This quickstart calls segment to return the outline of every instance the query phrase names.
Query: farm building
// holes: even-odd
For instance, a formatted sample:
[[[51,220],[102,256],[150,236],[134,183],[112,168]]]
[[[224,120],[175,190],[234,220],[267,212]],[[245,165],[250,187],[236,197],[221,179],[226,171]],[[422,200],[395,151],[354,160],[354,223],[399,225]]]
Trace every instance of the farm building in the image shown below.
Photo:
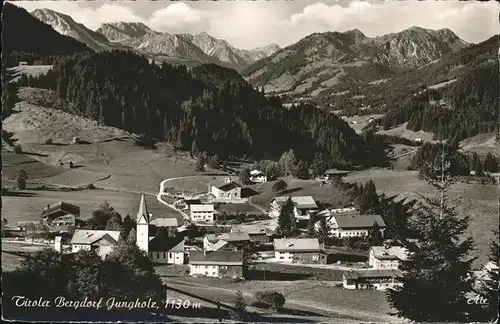
[[[239,224],[241,225],[233,225],[231,228],[231,233],[248,233],[251,242],[252,241],[253,242],[268,243],[270,238],[271,233],[270,232],[269,234],[265,227],[266,226],[255,224],[248,225],[244,224]]]
[[[369,232],[373,227],[375,223],[378,225],[380,230],[383,235],[386,226],[385,223],[380,215],[360,215],[359,212],[351,213],[332,213],[326,217],[326,221],[328,222],[331,229],[331,234],[339,238],[348,237],[354,237],[367,236]],[[319,221],[314,225],[318,229],[320,225]]]
[[[151,261],[155,263],[174,264],[185,264],[184,240],[181,238],[175,237],[159,236],[156,237],[151,237],[149,243],[149,256]]]
[[[225,184],[221,186],[211,186],[211,193],[216,199],[229,201],[232,200],[237,200],[241,199],[241,186],[238,184],[232,181],[230,177],[229,177],[225,179]]]
[[[392,288],[403,285],[402,284],[399,279],[402,275],[402,272],[399,270],[360,270],[356,271],[343,271],[343,287],[346,289],[368,289],[385,290],[388,288]]]
[[[372,246],[369,251],[369,264],[372,268],[377,269],[398,269],[401,262],[407,259],[407,251],[404,247],[398,246],[392,246],[388,244],[383,245],[385,246]]]
[[[311,214],[318,210],[318,206],[315,201],[313,197],[309,196],[295,196],[297,197],[280,196],[273,199],[270,204],[270,217],[279,217],[281,209],[289,198],[291,199],[294,205],[294,213],[296,218],[301,219],[309,219]]]
[[[255,183],[263,183],[267,182],[267,175],[262,172],[258,170],[252,170],[250,173],[250,180]]]
[[[351,172],[352,171],[343,170],[331,169],[324,171],[324,177],[329,180],[332,180],[336,178],[339,179],[344,176],[345,176]]]
[[[212,222],[214,221],[214,217],[215,211],[214,204],[191,204],[190,206],[189,204],[190,213],[190,217],[191,221],[196,222]]]
[[[323,248],[320,244],[318,239],[308,238],[283,238],[281,239],[274,239],[274,245],[275,259],[279,261],[295,263],[320,263],[327,264],[327,256],[322,252]]]
[[[248,249],[250,240],[250,237],[248,233],[223,233],[218,235],[212,234],[206,234],[203,239],[203,249],[209,251],[216,251],[220,250],[229,251],[234,251]]]
[[[96,230],[78,229],[74,231],[70,244],[72,253],[75,253],[81,250],[92,251],[90,250],[95,250],[100,257],[104,259],[114,248],[122,239],[121,235],[119,231]]]
[[[80,217],[80,209],[78,206],[63,202],[59,202],[51,205],[46,206],[42,211],[41,216],[43,220],[43,223],[49,226],[75,226],[76,222],[76,219]]]
[[[244,264],[243,251],[206,251],[202,252],[194,251],[190,253],[189,261],[190,275],[193,276],[203,276],[225,278],[223,277],[234,278],[244,278]]]

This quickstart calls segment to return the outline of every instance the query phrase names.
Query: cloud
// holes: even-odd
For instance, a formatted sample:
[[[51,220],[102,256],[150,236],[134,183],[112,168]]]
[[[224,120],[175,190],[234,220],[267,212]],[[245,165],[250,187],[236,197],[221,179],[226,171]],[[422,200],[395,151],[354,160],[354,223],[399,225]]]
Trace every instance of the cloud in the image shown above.
[[[249,49],[274,43],[284,46],[291,44],[312,33],[330,31],[344,31],[357,28],[370,37],[397,32],[412,26],[418,26],[431,29],[448,28],[468,42],[479,42],[499,33],[498,24],[498,5],[495,1],[485,2],[427,1],[411,2],[377,2],[359,1],[331,3],[307,3],[296,1],[253,1],[181,2],[170,3],[160,2],[115,2],[111,3],[93,2],[45,1],[18,1],[14,2],[30,11],[39,8],[47,8],[70,15],[77,21],[94,30],[102,23],[120,21],[140,21],[159,31],[174,33],[189,33],[193,34],[205,31],[215,37],[224,39],[236,47]]]
[[[206,24],[207,17],[205,17],[204,12],[193,8],[182,2],[176,2],[178,3],[171,4],[164,8],[158,10],[153,13],[149,20],[150,26],[154,29],[162,31],[167,31],[170,33],[183,33],[192,32],[193,30],[197,30],[197,32],[201,32]]]

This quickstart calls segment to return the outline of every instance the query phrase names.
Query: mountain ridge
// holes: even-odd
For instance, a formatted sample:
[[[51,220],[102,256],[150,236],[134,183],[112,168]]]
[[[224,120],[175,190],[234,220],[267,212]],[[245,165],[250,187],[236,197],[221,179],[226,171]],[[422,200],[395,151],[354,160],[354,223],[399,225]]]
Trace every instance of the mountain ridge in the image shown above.
[[[361,81],[368,82],[392,76],[400,70],[416,68],[440,58],[444,55],[456,51],[469,45],[448,29],[444,29],[435,31],[418,27],[411,27],[400,32],[374,37],[368,37],[360,31],[356,29],[344,32],[330,31],[322,33],[313,33],[261,60],[242,71],[247,80],[255,86],[265,86],[266,91],[276,93],[300,96],[306,95],[314,97],[326,90],[337,87],[339,92],[345,90],[345,86]]]

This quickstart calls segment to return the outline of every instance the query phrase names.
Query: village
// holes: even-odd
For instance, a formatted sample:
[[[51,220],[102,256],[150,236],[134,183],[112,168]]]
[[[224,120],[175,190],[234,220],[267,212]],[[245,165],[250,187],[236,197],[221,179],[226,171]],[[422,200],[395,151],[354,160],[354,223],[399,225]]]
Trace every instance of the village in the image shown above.
[[[260,265],[281,266],[309,268],[311,272],[320,269],[331,274],[330,286],[343,289],[382,290],[401,286],[399,265],[408,257],[408,252],[399,241],[385,238],[386,225],[380,214],[361,214],[354,204],[337,208],[321,208],[313,196],[278,195],[270,200],[263,216],[240,214],[228,221],[231,215],[221,214],[216,206],[227,204],[246,204],[250,198],[241,197],[245,188],[228,175],[224,177],[222,185],[208,185],[206,193],[167,187],[168,181],[161,182],[157,200],[168,208],[175,210],[181,217],[166,217],[149,213],[144,192],[139,201],[135,219],[134,238],[129,234],[127,240],[134,240],[136,244],[149,258],[153,264],[172,268],[184,267],[184,276],[253,280],[256,267]],[[22,221],[14,226],[2,226],[3,241],[12,243],[25,241],[54,249],[60,253],[76,253],[81,250],[94,251],[103,259],[125,238],[119,230],[94,230],[83,227],[79,207],[65,202],[57,202],[42,209],[40,221]],[[364,249],[345,248],[339,245],[325,245],[325,237],[341,240],[362,239],[378,237],[377,244]],[[287,204],[292,207],[290,216],[297,230],[295,235],[283,235],[279,230],[279,221]],[[317,180],[321,184],[340,181],[349,171],[329,170]],[[261,170],[251,170],[250,183],[262,184],[267,182],[267,177]],[[482,276],[490,270],[498,271],[498,266],[489,262],[477,275]],[[47,235],[26,235],[34,232],[41,234]],[[326,228],[329,233],[319,235]]]

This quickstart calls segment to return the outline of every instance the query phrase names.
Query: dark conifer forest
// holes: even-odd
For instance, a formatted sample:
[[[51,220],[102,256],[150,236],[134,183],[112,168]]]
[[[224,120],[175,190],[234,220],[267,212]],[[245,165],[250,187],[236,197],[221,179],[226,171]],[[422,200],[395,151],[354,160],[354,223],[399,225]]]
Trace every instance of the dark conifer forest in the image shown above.
[[[254,89],[236,71],[214,65],[202,65],[189,70],[183,66],[176,67],[166,64],[159,65],[131,52],[123,51],[78,54],[55,59],[53,68],[47,75],[34,78],[22,77],[20,85],[41,87],[55,90],[60,97],[75,105],[76,113],[97,120],[106,125],[117,127],[136,133],[144,133],[153,138],[168,141],[180,149],[189,150],[195,144],[198,150],[224,157],[278,158],[285,150],[293,149],[299,157],[311,161],[315,152],[322,152],[328,167],[337,167],[379,165],[385,161],[382,144],[366,141],[352,130],[349,125],[334,115],[307,105],[298,106],[288,110],[284,109],[279,98],[268,98],[260,91]]]
[[[426,90],[415,96],[409,97],[398,109],[390,111],[382,118],[381,122],[384,129],[389,129],[407,121],[407,128],[414,131],[422,130],[428,132],[433,132],[436,140],[449,139],[455,141],[460,141],[478,134],[496,131],[498,126],[498,105],[499,73],[498,66],[491,64],[485,64],[476,68],[460,77],[443,91],[431,90]]]

